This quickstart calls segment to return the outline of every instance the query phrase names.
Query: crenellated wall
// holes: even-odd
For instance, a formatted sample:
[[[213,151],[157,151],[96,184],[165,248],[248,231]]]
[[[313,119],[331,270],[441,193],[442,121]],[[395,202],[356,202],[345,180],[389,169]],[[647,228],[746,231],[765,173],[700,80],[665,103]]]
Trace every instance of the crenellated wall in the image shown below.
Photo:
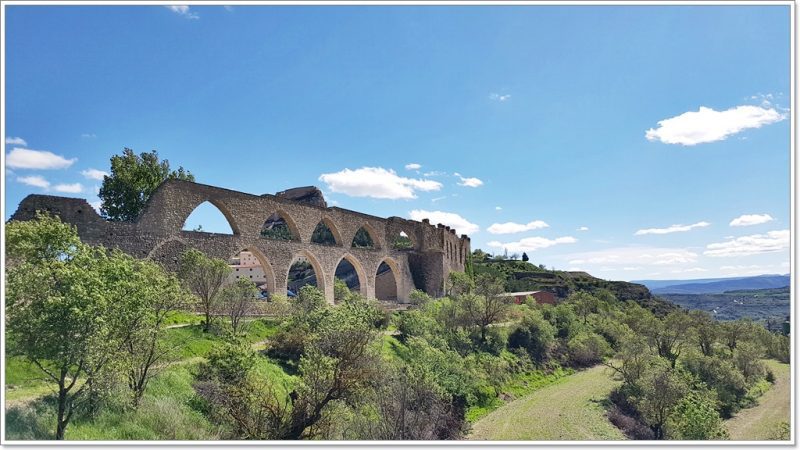
[[[426,219],[420,222],[395,217],[383,218],[335,207],[321,207],[268,194],[256,195],[181,180],[168,180],[161,184],[151,197],[139,217],[134,222],[110,222],[101,218],[86,200],[42,195],[30,195],[21,202],[11,220],[31,220],[37,210],[48,211],[75,225],[82,240],[90,244],[118,248],[136,257],[156,260],[172,270],[176,269],[179,256],[186,248],[195,248],[211,256],[228,260],[243,250],[251,251],[260,261],[266,275],[269,292],[285,292],[290,268],[298,256],[304,256],[312,265],[317,276],[317,283],[329,302],[333,303],[333,279],[337,267],[344,257],[353,265],[358,275],[362,294],[370,298],[376,296],[376,274],[381,263],[386,262],[394,273],[398,302],[406,302],[412,289],[421,289],[433,296],[443,295],[445,280],[451,271],[463,271],[467,255],[470,251],[470,239],[443,225],[432,226]],[[204,201],[210,202],[220,210],[229,222],[234,235],[181,230],[187,218]],[[286,222],[296,239],[292,241],[275,240],[263,237],[261,233],[265,220],[277,212]],[[312,233],[320,221],[324,222],[334,234],[336,245],[322,245],[311,242]],[[362,226],[369,233],[375,248],[353,248],[351,244],[356,233]],[[401,250],[392,247],[393,238],[404,232],[412,240],[413,248]]]

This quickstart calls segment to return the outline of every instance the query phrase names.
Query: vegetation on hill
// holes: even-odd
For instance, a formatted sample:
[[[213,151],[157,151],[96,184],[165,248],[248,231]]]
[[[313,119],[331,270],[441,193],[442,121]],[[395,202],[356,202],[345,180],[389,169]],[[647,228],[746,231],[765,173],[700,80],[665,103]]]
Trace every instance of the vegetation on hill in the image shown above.
[[[7,436],[11,439],[459,439],[468,434],[471,424],[512,400],[547,396],[569,408],[566,418],[578,431],[586,424],[604,432],[570,436],[609,438],[704,439],[725,437],[722,419],[754,403],[776,378],[760,360],[765,357],[789,361],[789,339],[748,321],[717,323],[704,313],[643,307],[639,299],[619,299],[607,285],[588,279],[571,283],[569,295],[556,305],[540,305],[529,299],[519,305],[503,295],[510,278],[493,276],[491,264],[474,264],[475,273],[453,273],[447,283],[447,297],[433,298],[418,290],[411,294],[411,309],[392,313],[338,284],[336,306],[329,305],[316,287],[304,285],[293,300],[274,294],[269,303],[254,299],[252,286],[245,283],[220,286],[219,263],[188,251],[181,260],[180,280],[153,263],[80,243],[73,228],[45,215],[35,220],[7,225],[7,399]],[[551,386],[596,375],[599,363],[617,374],[601,385],[620,387],[585,410],[582,399]],[[254,303],[269,305],[270,319],[243,317]],[[202,310],[201,321],[187,312]],[[604,412],[619,432],[602,420]]]
[[[734,320],[742,318],[750,318],[757,321],[775,321],[782,323],[790,313],[790,292],[789,287],[774,289],[740,290],[729,291],[719,294],[661,294],[661,297],[682,307],[689,309],[695,309],[707,311],[713,314],[717,320]]]

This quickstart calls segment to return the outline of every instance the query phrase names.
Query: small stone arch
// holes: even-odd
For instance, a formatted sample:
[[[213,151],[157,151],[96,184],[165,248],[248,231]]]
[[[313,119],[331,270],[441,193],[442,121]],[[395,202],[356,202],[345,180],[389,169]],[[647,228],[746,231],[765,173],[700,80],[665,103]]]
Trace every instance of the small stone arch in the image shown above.
[[[177,269],[181,253],[191,247],[185,239],[178,237],[170,237],[158,243],[146,256],[146,258],[156,262],[170,269]]]
[[[276,215],[283,219],[287,226],[292,236],[291,241],[300,242],[301,240],[301,234],[299,229],[296,223],[289,213],[282,209],[277,209],[266,217],[262,226],[260,233],[263,238],[268,239],[270,238],[263,236],[264,226],[269,219]]]
[[[358,259],[349,253],[345,253],[337,262],[333,270],[334,270],[333,275],[331,279],[336,279],[336,271],[343,260],[347,260],[351,264],[355,270],[359,281],[359,293],[366,298],[367,294],[367,284],[368,280],[363,266]]]
[[[320,224],[324,224],[331,232],[333,236],[335,242],[335,246],[343,246],[343,240],[338,228],[333,221],[328,216],[323,216],[320,220],[315,226],[315,230]],[[314,243],[320,245],[326,245],[324,244],[316,243],[312,241],[313,237],[313,230],[312,235],[309,239],[309,243]]]
[[[402,272],[401,272],[399,264],[392,257],[384,257],[378,264],[375,269],[374,277],[375,293],[375,298],[379,300],[388,300],[398,302],[400,297],[401,289]],[[387,296],[382,293],[382,282],[379,278],[378,272],[384,263],[388,266],[393,277],[394,283],[394,298],[384,298]]]
[[[252,253],[258,260],[265,275],[267,291],[270,294],[275,294],[277,287],[274,269],[265,255],[255,246],[246,246],[232,255],[229,259],[246,251]],[[286,294],[284,292],[280,294]]]
[[[407,230],[403,228],[399,228],[394,232],[387,237],[387,248],[398,250],[408,250],[415,249],[417,245],[414,235]],[[404,240],[408,240],[408,244],[404,244]],[[399,240],[403,245],[397,245]]]
[[[365,223],[359,227],[351,243],[351,247],[355,248],[378,249],[382,248],[377,231],[369,223]],[[372,247],[355,247],[355,237],[362,228],[369,236],[369,237],[372,242]]]
[[[204,203],[207,202],[214,206],[218,211],[222,213],[231,229],[233,235],[237,236],[240,235],[240,230],[238,225],[234,219],[233,215],[228,207],[221,201],[211,198],[203,198],[192,207],[188,214],[185,215],[182,219],[179,226],[179,231],[186,232],[188,231],[182,229],[187,220],[198,207]],[[187,232],[192,233],[192,230]]]
[[[298,259],[301,256],[306,258],[313,268],[316,280],[317,288],[327,295],[327,289],[325,273],[319,261],[310,251],[303,249],[294,254],[288,266],[285,274],[285,278],[288,284],[289,277],[292,267]]]

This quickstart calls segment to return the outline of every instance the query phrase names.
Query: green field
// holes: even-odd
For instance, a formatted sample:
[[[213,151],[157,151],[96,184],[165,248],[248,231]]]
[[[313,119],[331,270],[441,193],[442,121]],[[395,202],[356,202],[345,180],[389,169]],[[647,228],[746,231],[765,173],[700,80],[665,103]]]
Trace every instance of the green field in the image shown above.
[[[764,440],[787,439],[786,435],[780,438],[779,433],[782,423],[790,423],[791,374],[790,365],[777,362],[769,359],[766,363],[776,376],[775,384],[762,396],[758,398],[758,405],[741,411],[732,418],[726,421],[725,424],[729,432],[731,440]]]
[[[620,382],[614,380],[604,366],[597,366],[565,377],[525,397],[502,406],[474,424],[469,439],[474,440],[620,440],[625,439],[624,435],[607,420],[604,404],[608,395]]]

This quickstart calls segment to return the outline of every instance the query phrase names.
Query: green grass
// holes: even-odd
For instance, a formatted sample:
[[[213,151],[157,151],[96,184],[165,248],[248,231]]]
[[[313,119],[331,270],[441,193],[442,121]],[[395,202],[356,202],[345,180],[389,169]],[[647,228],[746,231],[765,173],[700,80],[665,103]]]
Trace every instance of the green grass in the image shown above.
[[[499,389],[501,396],[510,400],[520,398],[532,393],[544,387],[555,383],[574,372],[572,369],[564,369],[559,367],[551,373],[546,373],[542,371],[535,371],[517,375]],[[471,423],[475,422],[507,403],[500,397],[495,397],[488,405],[474,406],[470,407],[466,413],[466,420]]]
[[[605,371],[603,366],[597,366],[559,379],[552,383],[540,388],[527,396],[505,404],[476,422],[473,426],[470,439],[481,440],[622,440],[625,436],[609,422],[605,414],[605,406],[608,394],[619,384]]]
[[[790,421],[790,408],[791,386],[790,378],[791,368],[789,364],[784,364],[773,360],[769,360],[764,362],[775,375],[775,383],[768,387],[762,383],[758,385],[747,394],[755,395],[759,392],[763,393],[756,398],[757,406],[741,410],[733,417],[724,422],[729,432],[731,440],[788,440],[788,435],[785,428]]]
[[[204,318],[200,315],[185,311],[173,311],[168,313],[165,319],[164,324],[166,326],[184,324],[199,324]]]
[[[204,332],[200,324],[164,330],[164,342],[169,346],[176,349],[178,359],[197,357],[203,357],[208,354],[215,343],[222,342],[224,333]],[[269,319],[256,319],[248,322],[247,321],[245,339],[249,342],[253,343],[262,341],[274,335],[277,331],[279,322]]]

